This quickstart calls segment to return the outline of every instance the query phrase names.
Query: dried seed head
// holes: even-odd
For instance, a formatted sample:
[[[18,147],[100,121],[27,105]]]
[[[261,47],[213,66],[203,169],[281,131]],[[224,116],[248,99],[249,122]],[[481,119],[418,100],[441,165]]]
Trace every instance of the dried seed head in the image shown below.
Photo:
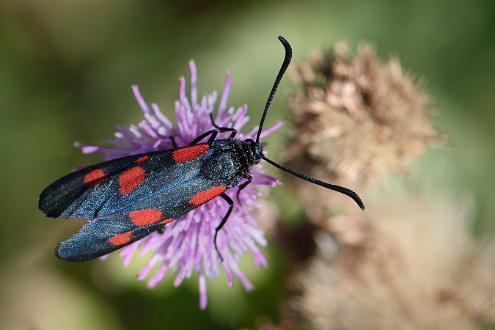
[[[302,86],[302,91],[292,97],[290,105],[294,112],[295,130],[294,138],[289,145],[286,156],[292,167],[309,169],[311,175],[328,181],[347,186],[363,194],[370,187],[378,183],[391,172],[407,170],[408,163],[424,151],[428,145],[445,142],[445,137],[441,135],[431,122],[432,110],[429,103],[429,96],[421,91],[419,84],[408,74],[403,71],[397,58],[393,58],[384,64],[380,63],[373,48],[367,44],[360,45],[354,57],[346,44],[340,44],[332,51],[323,51],[311,56],[308,62],[299,65],[294,72],[295,80]],[[312,205],[342,205],[344,199],[339,199],[338,203],[328,203],[337,195],[320,192],[315,194],[317,187],[302,184],[297,187],[301,197],[306,201],[309,195]]]
[[[314,329],[477,329],[480,323],[495,322],[495,287],[493,246],[481,250],[469,230],[469,213],[466,207],[457,205],[452,201],[428,201],[412,198],[402,204],[385,202],[367,215],[369,219],[341,222],[349,226],[337,226],[339,232],[336,236],[341,248],[340,253],[328,259],[323,252],[313,260],[311,265],[299,278],[302,294],[291,302],[297,319],[301,316]],[[356,233],[364,233],[358,241],[354,239]]]

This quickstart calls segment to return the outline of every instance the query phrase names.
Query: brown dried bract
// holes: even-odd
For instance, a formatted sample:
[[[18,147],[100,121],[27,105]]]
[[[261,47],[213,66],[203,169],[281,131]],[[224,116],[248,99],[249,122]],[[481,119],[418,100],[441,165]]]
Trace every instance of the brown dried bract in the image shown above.
[[[366,194],[370,187],[382,182],[384,177],[393,172],[407,170],[409,162],[417,157],[430,145],[443,143],[447,140],[434,126],[431,119],[433,111],[428,95],[421,90],[420,84],[402,69],[398,59],[392,58],[384,64],[380,63],[372,46],[364,44],[359,47],[354,57],[345,44],[340,44],[332,51],[323,51],[311,56],[308,62],[299,65],[293,72],[293,76],[303,89],[291,98],[290,105],[294,112],[295,138],[289,143],[286,158],[292,167],[300,169],[324,180],[347,186],[362,195]],[[297,191],[305,202],[311,202],[314,218],[324,217],[321,211],[329,205],[356,206],[334,193],[326,193],[314,185],[300,184]]]
[[[401,203],[384,203],[366,215],[368,221],[347,219],[347,226],[339,227],[336,237],[340,244],[340,253],[329,258],[321,253],[312,262],[309,268],[298,277],[301,293],[299,297],[293,299],[290,304],[293,310],[285,315],[300,320],[314,329],[459,329],[476,329],[482,324],[492,324],[495,320],[495,269],[493,244],[482,249],[470,233],[470,216],[467,208],[452,201],[438,199],[434,201],[413,198]],[[356,232],[365,232],[359,241],[354,239]]]

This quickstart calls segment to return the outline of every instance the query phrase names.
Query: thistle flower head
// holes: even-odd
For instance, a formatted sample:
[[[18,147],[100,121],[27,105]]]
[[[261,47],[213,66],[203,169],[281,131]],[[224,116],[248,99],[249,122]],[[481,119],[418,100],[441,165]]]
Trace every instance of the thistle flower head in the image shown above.
[[[236,276],[248,292],[254,287],[239,266],[239,259],[246,253],[251,253],[255,266],[266,266],[267,262],[260,249],[266,242],[262,231],[251,214],[261,194],[259,188],[263,186],[270,187],[278,183],[276,179],[265,174],[258,165],[251,169],[252,182],[240,195],[240,204],[236,203],[229,220],[218,235],[218,248],[224,259],[222,264],[214,247],[214,230],[228,210],[228,206],[223,199],[214,199],[179,218],[167,226],[163,233],[154,233],[122,249],[119,253],[123,258],[124,265],[128,265],[135,255],[143,256],[149,252],[153,255],[138,275],[141,280],[148,279],[148,287],[155,287],[169,271],[176,272],[174,285],[178,286],[186,279],[197,273],[199,278],[200,306],[203,310],[207,306],[206,279],[218,275],[222,269],[228,278],[228,284],[231,286]],[[171,138],[172,136],[179,147],[187,145],[199,135],[214,128],[210,119],[212,113],[217,126],[236,128],[239,132],[249,121],[247,105],[236,108],[226,106],[231,86],[231,76],[227,73],[223,93],[217,103],[217,93],[213,92],[199,98],[196,86],[197,74],[195,63],[191,61],[189,65],[191,75],[190,88],[188,93],[184,77],[180,77],[179,99],[175,104],[176,124],[168,119],[155,103],[148,104],[141,95],[137,86],[132,86],[133,93],[144,115],[144,119],[136,125],[118,128],[113,139],[109,141],[111,147],[102,147],[75,143],[85,153],[102,153],[107,160],[140,153],[173,148]],[[238,139],[254,138],[257,131],[255,126],[250,132],[237,134]],[[278,124],[263,130],[262,138],[279,128]],[[225,192],[236,201],[236,188]],[[218,138],[225,138],[228,136],[220,133]]]

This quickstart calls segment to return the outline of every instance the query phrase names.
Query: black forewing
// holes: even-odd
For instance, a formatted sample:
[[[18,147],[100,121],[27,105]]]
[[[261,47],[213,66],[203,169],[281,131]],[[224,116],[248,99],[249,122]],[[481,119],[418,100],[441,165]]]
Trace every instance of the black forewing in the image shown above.
[[[181,216],[237,184],[241,178],[237,175],[236,161],[227,141],[215,141],[207,152],[189,161],[178,162],[167,152],[147,154],[148,158],[143,162],[138,161],[141,155],[130,158],[114,160],[118,163],[105,162],[72,174],[59,180],[53,184],[55,193],[51,192],[48,186],[46,196],[62,195],[60,185],[76,182],[96,168],[115,171],[103,181],[68,200],[59,214],[63,216],[79,216],[90,220],[82,229],[68,240],[59,244],[56,251],[57,256],[63,259],[77,261],[90,259],[107,254],[144,237],[169,222]],[[119,192],[118,182],[123,172],[139,164],[146,172],[146,177],[130,194],[124,195]],[[160,212],[160,218],[150,219],[146,217],[146,213]]]
[[[173,162],[170,157],[171,150],[156,152],[135,155],[112,160],[83,168],[67,175],[57,180],[48,186],[41,194],[39,200],[39,209],[43,211],[48,217],[78,217],[88,219],[94,219],[106,202],[119,193],[118,176],[125,171],[138,166],[148,172],[172,165]]]

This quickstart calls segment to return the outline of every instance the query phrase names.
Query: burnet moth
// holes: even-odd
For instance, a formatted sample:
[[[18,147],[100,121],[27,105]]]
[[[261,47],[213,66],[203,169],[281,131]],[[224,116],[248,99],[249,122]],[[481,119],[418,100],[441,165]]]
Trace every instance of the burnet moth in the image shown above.
[[[39,209],[49,217],[75,217],[89,220],[81,229],[69,239],[58,244],[55,252],[57,257],[71,261],[82,261],[100,257],[130,244],[145,237],[153,232],[163,230],[164,226],[197,207],[216,197],[222,198],[230,207],[215,229],[214,244],[221,261],[222,257],[217,246],[217,235],[229,218],[235,203],[224,191],[235,187],[237,196],[251,183],[250,168],[262,160],[303,180],[346,195],[353,199],[364,210],[364,204],[358,195],[350,189],[322,181],[296,172],[269,159],[264,155],[260,137],[269,107],[279,84],[291,60],[293,50],[287,41],[280,35],[279,40],[285,48],[285,57],[266,102],[255,141],[251,139],[242,140],[236,139],[237,131],[233,128],[216,126],[211,115],[212,126],[216,129],[205,132],[194,139],[189,146],[134,155],[103,162],[78,170],[55,181],[42,192],[39,199]],[[228,139],[216,139],[217,135],[224,132],[230,132]],[[242,179],[247,180],[240,185]]]

